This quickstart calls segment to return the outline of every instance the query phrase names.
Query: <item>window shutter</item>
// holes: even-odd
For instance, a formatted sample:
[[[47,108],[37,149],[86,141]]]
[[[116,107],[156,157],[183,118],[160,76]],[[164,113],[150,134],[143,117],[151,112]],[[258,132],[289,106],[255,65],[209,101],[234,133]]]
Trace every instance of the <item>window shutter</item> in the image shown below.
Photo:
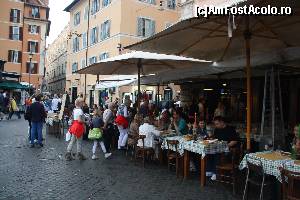
[[[35,47],[35,53],[38,53],[39,51],[39,46],[38,42],[34,43],[36,44]]]
[[[38,63],[34,63],[34,68],[32,69],[32,73],[35,74],[39,73],[38,72]]]
[[[143,36],[143,19],[139,17],[138,16],[137,23],[137,36]]]
[[[11,25],[9,28],[9,39],[13,39],[13,27]]]
[[[29,73],[30,71],[30,62],[27,62],[26,65],[26,73]]]
[[[30,52],[30,46],[31,42],[29,40],[28,43],[28,50],[27,48],[28,52]]]
[[[28,25],[28,32],[31,33],[31,25]]]
[[[18,51],[18,63],[22,63],[22,52],[20,51]]]
[[[14,11],[15,10],[11,9],[10,14],[10,22],[13,22],[13,15]]]
[[[40,31],[40,26],[37,26],[37,32],[39,35]]]
[[[23,39],[23,27],[20,27],[19,30],[19,40],[22,41]]]
[[[151,4],[152,4],[156,5],[156,1],[155,0],[151,0]]]
[[[100,39],[103,40],[104,40],[104,24],[102,22],[101,27]]]
[[[12,55],[12,50],[8,50],[8,62],[12,62],[12,58],[11,53]]]
[[[17,10],[17,22],[20,23],[20,10]]]
[[[33,7],[31,7],[31,9],[29,11],[29,16],[32,17],[33,17],[33,12],[32,11]]]
[[[107,27],[107,35],[108,39],[110,36],[110,30],[111,24],[111,20],[108,20]]]
[[[99,26],[97,26],[95,32],[95,41],[98,42],[99,40]]]
[[[150,31],[151,35],[151,36],[155,34],[155,21],[153,20],[151,20],[151,33]]]

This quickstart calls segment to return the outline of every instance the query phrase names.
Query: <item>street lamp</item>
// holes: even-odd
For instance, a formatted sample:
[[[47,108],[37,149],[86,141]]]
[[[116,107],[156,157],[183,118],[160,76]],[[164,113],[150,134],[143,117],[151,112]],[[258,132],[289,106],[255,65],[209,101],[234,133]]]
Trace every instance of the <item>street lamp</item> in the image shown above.
[[[29,91],[31,87],[31,77],[32,63],[33,54],[31,51],[29,54],[29,62],[30,60],[29,67]]]

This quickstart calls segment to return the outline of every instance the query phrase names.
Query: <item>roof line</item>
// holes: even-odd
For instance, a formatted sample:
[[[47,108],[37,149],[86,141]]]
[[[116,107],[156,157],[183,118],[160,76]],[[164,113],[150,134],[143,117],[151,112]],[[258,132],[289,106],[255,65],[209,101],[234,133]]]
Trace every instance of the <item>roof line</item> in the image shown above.
[[[70,12],[71,9],[79,2],[81,1],[79,0],[73,0],[72,3],[67,6],[63,11]]]

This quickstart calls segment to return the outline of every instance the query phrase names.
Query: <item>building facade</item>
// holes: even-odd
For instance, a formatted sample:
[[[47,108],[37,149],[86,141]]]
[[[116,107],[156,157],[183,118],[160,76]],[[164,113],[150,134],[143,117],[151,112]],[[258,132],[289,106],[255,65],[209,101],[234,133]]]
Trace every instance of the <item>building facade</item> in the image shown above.
[[[56,93],[60,93],[61,94],[65,92],[66,84],[66,79],[67,57],[67,48],[68,42],[67,42],[69,31],[70,33],[69,27],[69,23],[58,36],[53,43],[48,46],[46,53],[46,69],[45,80],[47,84],[47,91],[52,93],[52,94]]]
[[[14,72],[21,76],[20,81],[29,82],[37,89],[41,87],[42,78],[44,74],[45,62],[45,56],[46,38],[49,34],[50,28],[48,0],[2,0],[0,3],[1,8],[0,17],[0,47],[1,45],[0,54],[0,59],[7,61],[5,65],[4,71],[9,72]]]
[[[76,71],[105,58],[119,55],[122,51],[122,47],[137,42],[158,32],[177,22],[179,18],[180,13],[174,0],[163,1],[153,0],[75,0],[64,10],[70,13],[70,30],[68,46],[68,63],[66,73],[66,89],[72,93],[72,100],[81,94],[86,97],[86,101],[90,104],[94,103],[98,103],[101,97],[101,91],[95,91],[94,86],[98,77],[91,75],[82,75],[74,73]],[[103,78],[103,75],[98,78]]]

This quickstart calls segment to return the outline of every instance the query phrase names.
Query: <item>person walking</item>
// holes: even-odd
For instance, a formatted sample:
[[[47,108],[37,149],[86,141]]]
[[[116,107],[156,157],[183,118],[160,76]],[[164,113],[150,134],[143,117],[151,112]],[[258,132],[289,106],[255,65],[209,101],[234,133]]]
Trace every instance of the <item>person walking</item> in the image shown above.
[[[93,113],[93,115],[91,127],[91,131],[96,132],[101,134],[103,132],[102,128],[104,125],[104,123],[101,117],[101,111],[97,109],[95,109]],[[113,154],[111,153],[107,153],[107,151],[104,144],[102,134],[101,137],[99,139],[95,139],[94,142],[92,150],[93,155],[92,156],[92,160],[98,159],[98,157],[96,155],[96,151],[98,144],[99,144],[104,154],[104,157],[107,158],[111,156]]]
[[[9,115],[7,119],[10,120],[12,118],[13,114],[16,114],[19,120],[21,117],[19,111],[19,109],[16,102],[14,97],[12,97],[10,98],[9,109]]]
[[[44,107],[42,103],[40,102],[41,100],[41,95],[37,95],[35,98],[35,102],[31,104],[29,108],[28,109],[28,117],[31,122],[31,136],[30,147],[33,148],[34,146],[34,141],[36,138],[36,134],[38,138],[38,143],[40,147],[43,147],[42,138],[42,134],[43,124],[45,121],[46,116],[46,112]]]
[[[119,132],[118,147],[119,151],[120,149],[124,149],[127,142],[128,136],[129,120],[129,108],[131,103],[130,99],[125,99],[125,102],[118,107],[117,117],[115,121],[117,125]]]
[[[104,125],[103,128],[103,136],[105,147],[108,153],[109,151],[110,153],[110,147],[112,143],[112,139],[114,132],[114,126],[113,124],[114,120],[114,116],[113,111],[115,107],[115,104],[111,102],[110,104],[109,102],[108,108],[104,111],[103,116]]]
[[[67,150],[65,157],[67,161],[71,161],[73,158],[71,154],[73,146],[76,141],[77,145],[77,156],[79,160],[86,160],[86,158],[82,153],[82,138],[85,130],[84,121],[84,114],[82,110],[83,103],[83,99],[81,98],[77,98],[75,101],[75,106],[76,106],[73,111],[73,122],[70,128],[69,127],[69,131],[71,134],[71,139],[68,145]]]

